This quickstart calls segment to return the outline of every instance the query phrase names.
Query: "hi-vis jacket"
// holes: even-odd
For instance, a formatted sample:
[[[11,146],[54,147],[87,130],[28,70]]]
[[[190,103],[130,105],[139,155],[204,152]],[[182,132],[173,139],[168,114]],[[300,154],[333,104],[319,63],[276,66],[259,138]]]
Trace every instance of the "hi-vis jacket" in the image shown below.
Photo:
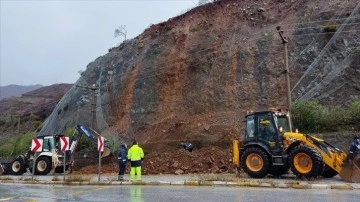
[[[127,157],[131,162],[131,166],[134,167],[141,166],[141,162],[144,157],[144,153],[142,148],[137,145],[133,145],[128,151],[128,155]]]

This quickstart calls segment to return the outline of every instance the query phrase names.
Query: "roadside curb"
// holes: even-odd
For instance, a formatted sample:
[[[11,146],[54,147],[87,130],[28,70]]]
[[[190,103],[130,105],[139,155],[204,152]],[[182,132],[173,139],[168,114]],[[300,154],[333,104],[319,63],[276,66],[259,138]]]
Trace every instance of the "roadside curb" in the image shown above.
[[[151,181],[141,181],[137,182],[123,181],[99,181],[101,182],[91,180],[87,181],[65,181],[59,180],[53,181],[35,180],[25,179],[27,180],[0,179],[0,183],[17,184],[39,184],[62,185],[121,185],[148,185],[179,186],[212,186],[235,187],[258,187],[265,188],[300,189],[327,189],[350,190],[360,190],[360,183],[353,183],[349,184],[345,183],[339,184],[314,184],[306,182],[291,182],[293,183],[272,182],[250,181],[252,180],[244,181],[218,181],[196,180],[174,181],[164,181],[166,180],[158,181],[155,180]]]
[[[331,187],[331,185],[323,184],[312,184],[311,187],[313,189],[330,189]]]

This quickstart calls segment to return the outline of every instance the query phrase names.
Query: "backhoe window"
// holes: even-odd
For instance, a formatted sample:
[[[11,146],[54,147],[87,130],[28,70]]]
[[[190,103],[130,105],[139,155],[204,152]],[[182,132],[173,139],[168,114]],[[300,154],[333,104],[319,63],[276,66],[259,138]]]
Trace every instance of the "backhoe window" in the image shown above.
[[[259,139],[261,139],[268,142],[273,142],[275,141],[274,138],[276,134],[276,132],[273,125],[271,121],[271,115],[267,114],[263,114],[265,115],[261,115],[258,117],[259,131]]]
[[[278,128],[282,127],[284,132],[288,132],[290,131],[289,126],[288,119],[286,115],[281,115],[283,116],[277,116],[276,123],[278,127]]]
[[[248,116],[246,122],[246,132],[245,136],[246,138],[250,138],[254,137],[255,127],[254,116]]]
[[[43,142],[43,151],[53,151],[51,150],[56,149],[55,147],[55,143],[54,138],[45,138]]]

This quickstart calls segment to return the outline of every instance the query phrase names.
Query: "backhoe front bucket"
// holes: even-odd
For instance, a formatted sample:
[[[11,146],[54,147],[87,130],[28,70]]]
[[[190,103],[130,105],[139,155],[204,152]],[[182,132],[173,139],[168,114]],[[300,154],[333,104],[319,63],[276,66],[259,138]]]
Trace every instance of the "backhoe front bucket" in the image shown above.
[[[339,175],[344,181],[349,182],[360,183],[360,154],[356,154],[350,153],[346,158],[343,165],[342,169],[339,174]]]
[[[107,157],[108,156],[112,153],[111,152],[110,148],[106,147],[104,147],[104,149],[102,153],[101,158]]]

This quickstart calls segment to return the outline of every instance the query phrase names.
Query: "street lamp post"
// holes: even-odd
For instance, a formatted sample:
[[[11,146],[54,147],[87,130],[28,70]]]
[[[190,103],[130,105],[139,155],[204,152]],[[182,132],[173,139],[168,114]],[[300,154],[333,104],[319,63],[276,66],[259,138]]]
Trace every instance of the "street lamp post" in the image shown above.
[[[284,55],[285,65],[285,69],[283,72],[285,75],[286,80],[287,98],[287,104],[289,116],[288,118],[289,124],[289,128],[290,132],[292,132],[292,128],[291,111],[291,97],[290,80],[290,76],[288,64],[288,59],[287,46],[288,40],[283,35],[283,31],[281,30],[281,26],[277,26],[276,28],[282,40],[282,44],[284,44]]]

